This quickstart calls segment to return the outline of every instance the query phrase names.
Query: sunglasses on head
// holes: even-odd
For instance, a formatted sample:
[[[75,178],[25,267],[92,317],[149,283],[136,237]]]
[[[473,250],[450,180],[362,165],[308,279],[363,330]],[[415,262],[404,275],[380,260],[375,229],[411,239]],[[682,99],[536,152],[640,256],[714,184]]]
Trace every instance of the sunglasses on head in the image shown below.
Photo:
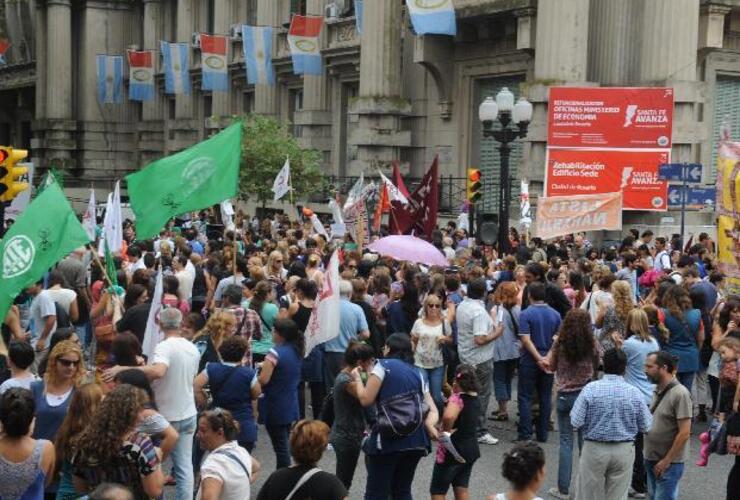
[[[60,358],[58,358],[57,361],[59,363],[63,366],[65,367],[78,366],[80,362],[79,360],[71,360]]]

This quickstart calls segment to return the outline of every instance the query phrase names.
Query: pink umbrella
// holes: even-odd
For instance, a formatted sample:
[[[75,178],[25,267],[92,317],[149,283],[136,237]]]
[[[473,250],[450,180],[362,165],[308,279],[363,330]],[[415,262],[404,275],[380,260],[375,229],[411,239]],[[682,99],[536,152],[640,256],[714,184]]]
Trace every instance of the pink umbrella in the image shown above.
[[[392,235],[380,239],[370,244],[367,249],[384,256],[389,256],[400,261],[406,261],[428,265],[447,266],[448,262],[441,251],[428,242],[414,236],[406,235]]]

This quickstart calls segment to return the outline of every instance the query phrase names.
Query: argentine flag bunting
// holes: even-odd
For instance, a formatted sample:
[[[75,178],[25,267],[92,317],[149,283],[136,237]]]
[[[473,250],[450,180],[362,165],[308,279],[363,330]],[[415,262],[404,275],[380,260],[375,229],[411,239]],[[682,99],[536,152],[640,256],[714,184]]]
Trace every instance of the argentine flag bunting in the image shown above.
[[[273,31],[272,27],[260,27],[244,25],[242,27],[243,49],[247,75],[247,80],[249,84],[265,84],[271,86],[275,84],[275,80],[274,71],[272,63],[272,35]]]
[[[154,62],[154,51],[149,50],[139,51],[129,50],[127,54],[129,67],[129,100],[138,101],[151,101],[155,99]]]
[[[301,75],[299,74],[322,75],[322,59],[319,42],[319,37],[324,21],[323,16],[308,16],[294,15],[292,19],[288,36],[288,40],[294,68],[294,74]]]
[[[456,22],[454,6],[452,0],[406,0],[407,5],[414,31],[418,35],[432,34],[451,35],[456,35]]]
[[[189,69],[190,49],[188,43],[169,42],[161,41],[161,48],[165,77],[165,92],[168,94],[180,94],[189,95],[191,89],[190,84]]]
[[[361,36],[362,34],[364,15],[364,0],[354,0],[355,15],[356,21],[356,30],[357,34]]]
[[[123,99],[123,56],[97,55],[96,58],[97,67],[98,99],[101,104],[114,103],[122,103]]]
[[[202,63],[202,89],[206,90],[222,92],[228,92],[229,86],[227,55],[228,40],[227,36],[200,34]]]

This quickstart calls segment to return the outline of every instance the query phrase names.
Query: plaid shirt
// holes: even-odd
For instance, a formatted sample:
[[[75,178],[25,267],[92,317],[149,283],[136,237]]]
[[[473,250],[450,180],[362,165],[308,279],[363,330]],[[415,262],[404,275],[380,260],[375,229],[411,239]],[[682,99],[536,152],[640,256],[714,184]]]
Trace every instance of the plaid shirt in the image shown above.
[[[601,379],[587,384],[580,393],[571,411],[570,417],[573,427],[583,430],[583,439],[601,442],[622,442],[633,441],[638,432],[644,433],[650,430],[652,422],[652,416],[639,390],[626,382],[622,376],[607,374]]]
[[[240,306],[230,306],[224,310],[232,312],[236,319],[236,330],[235,335],[241,336],[249,341],[249,346],[243,358],[242,363],[247,366],[252,366],[252,361],[251,342],[253,338],[260,339],[262,334],[262,329],[260,317],[254,310],[244,308]]]

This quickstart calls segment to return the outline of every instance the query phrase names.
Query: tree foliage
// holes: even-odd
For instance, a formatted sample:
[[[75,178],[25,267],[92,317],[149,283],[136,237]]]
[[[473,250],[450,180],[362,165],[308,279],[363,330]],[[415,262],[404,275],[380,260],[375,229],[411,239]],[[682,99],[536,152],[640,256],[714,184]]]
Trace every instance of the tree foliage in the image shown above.
[[[310,193],[320,192],[324,186],[324,179],[320,168],[321,152],[314,150],[302,149],[297,139],[290,134],[285,126],[274,119],[255,115],[247,115],[244,120],[244,127],[241,165],[240,170],[240,197],[246,200],[250,198],[257,200],[263,206],[273,199],[272,187],[275,178],[285,163],[286,157],[290,158],[291,179],[294,192],[294,199],[299,199]]]

